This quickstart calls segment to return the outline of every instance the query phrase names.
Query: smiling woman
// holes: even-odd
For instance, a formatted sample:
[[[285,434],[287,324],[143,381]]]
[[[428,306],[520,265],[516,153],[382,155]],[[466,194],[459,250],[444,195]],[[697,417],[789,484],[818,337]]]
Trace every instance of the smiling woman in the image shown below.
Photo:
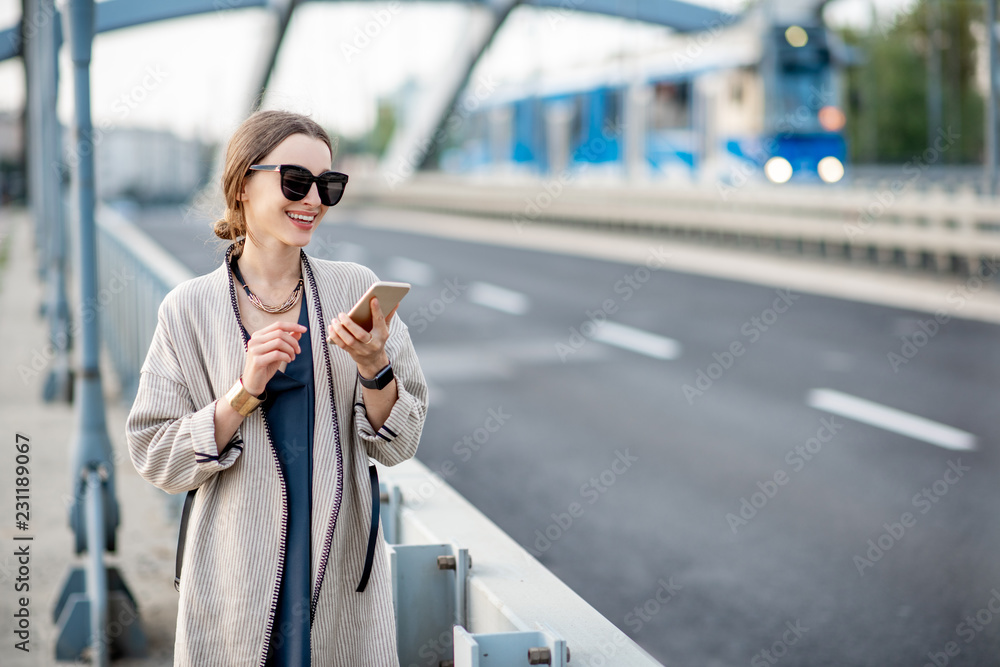
[[[405,325],[371,299],[373,327],[367,332],[345,314],[377,278],[365,266],[309,258],[303,250],[328,209],[342,198],[349,177],[331,170],[331,141],[324,130],[310,118],[283,111],[260,111],[245,121],[230,139],[222,181],[227,211],[214,227],[217,235],[231,242],[224,264],[212,273],[181,284],[165,298],[126,428],[133,464],[145,479],[171,493],[188,491],[176,583],[180,592],[175,665],[397,665],[393,606],[386,553],[377,518],[378,480],[368,457],[390,466],[414,456],[427,412],[427,389]]]

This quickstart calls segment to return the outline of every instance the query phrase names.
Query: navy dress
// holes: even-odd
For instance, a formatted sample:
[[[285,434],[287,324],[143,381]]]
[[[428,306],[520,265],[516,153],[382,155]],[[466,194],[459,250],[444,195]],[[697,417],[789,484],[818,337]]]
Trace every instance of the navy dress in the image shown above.
[[[283,371],[278,370],[266,386],[266,399],[262,405],[287,489],[288,515],[286,553],[276,612],[266,664],[284,667],[310,666],[311,566],[312,462],[314,420],[314,380],[307,305],[303,292],[299,324],[308,327],[299,340],[302,352]]]

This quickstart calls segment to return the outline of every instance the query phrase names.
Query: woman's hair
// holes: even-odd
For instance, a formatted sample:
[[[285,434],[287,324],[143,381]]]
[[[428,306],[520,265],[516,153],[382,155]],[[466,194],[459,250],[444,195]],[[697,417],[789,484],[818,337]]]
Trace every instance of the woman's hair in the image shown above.
[[[221,184],[226,206],[223,217],[214,223],[214,232],[219,238],[230,241],[249,236],[243,205],[239,198],[250,166],[258,163],[288,137],[295,134],[301,134],[323,141],[333,154],[331,139],[320,125],[308,117],[286,111],[269,110],[255,112],[238,127],[228,143]]]

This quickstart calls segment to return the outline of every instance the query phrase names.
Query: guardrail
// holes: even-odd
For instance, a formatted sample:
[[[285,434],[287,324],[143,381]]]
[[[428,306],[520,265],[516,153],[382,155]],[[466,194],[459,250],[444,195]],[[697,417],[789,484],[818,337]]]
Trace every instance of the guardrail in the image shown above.
[[[516,666],[542,664],[554,667],[657,666],[657,662],[448,485],[415,459],[391,468],[380,467],[384,507],[382,522],[390,557],[401,667],[472,667],[480,665]],[[102,332],[123,386],[123,396],[133,397],[140,369],[155,327],[159,302],[172,287],[194,275],[113,209],[101,208],[97,221],[102,286],[119,294],[102,309]]]
[[[970,274],[980,271],[983,263],[1000,255],[1000,200],[982,197],[970,192],[916,191],[910,188],[909,175],[903,170],[895,180],[887,181],[882,189],[863,191],[841,187],[783,187],[753,182],[712,187],[679,189],[660,185],[618,185],[579,176],[534,180],[464,178],[423,174],[392,190],[373,180],[352,181],[353,197],[371,204],[509,219],[514,232],[535,222],[558,223],[625,231],[641,231],[733,245],[826,256],[919,269]]]
[[[157,323],[158,308],[164,296],[177,284],[194,276],[190,270],[115,210],[106,206],[100,206],[97,217],[100,291],[95,310],[101,313],[101,332],[104,344],[120,381],[123,400],[131,403],[137,390],[140,369],[143,363]]]

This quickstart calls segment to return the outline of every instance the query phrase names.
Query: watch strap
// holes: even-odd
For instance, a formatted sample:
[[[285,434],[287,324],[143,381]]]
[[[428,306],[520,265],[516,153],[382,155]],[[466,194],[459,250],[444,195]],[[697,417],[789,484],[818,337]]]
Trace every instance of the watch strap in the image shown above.
[[[386,386],[394,379],[394,375],[391,362],[377,373],[372,379],[368,379],[362,376],[359,369],[358,376],[360,384],[364,387],[370,389],[381,390]]]

